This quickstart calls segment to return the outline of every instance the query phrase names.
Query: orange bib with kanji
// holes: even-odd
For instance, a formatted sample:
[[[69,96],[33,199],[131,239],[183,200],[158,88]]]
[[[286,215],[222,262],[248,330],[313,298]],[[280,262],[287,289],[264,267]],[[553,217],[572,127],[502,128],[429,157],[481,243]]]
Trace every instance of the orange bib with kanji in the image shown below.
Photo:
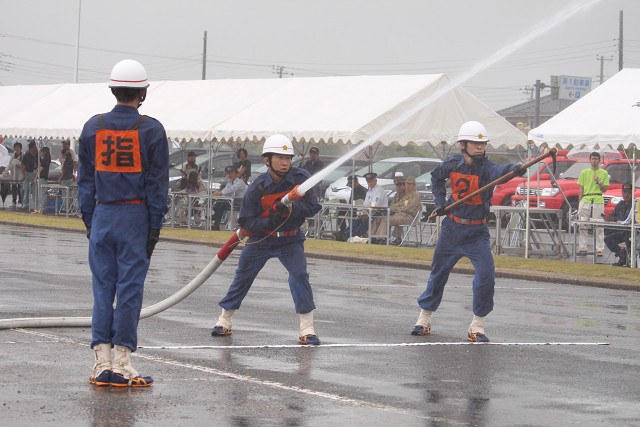
[[[142,171],[141,154],[139,136],[137,128],[148,116],[143,116],[138,120],[130,130],[114,130],[104,129],[102,115],[98,115],[100,129],[96,133],[95,160],[95,169],[98,171],[107,172],[138,173]]]
[[[479,176],[475,175],[470,175],[453,172],[450,175],[450,183],[453,197],[456,201],[460,200],[469,194],[479,189]],[[479,194],[468,200],[462,203],[466,204],[473,205],[478,205],[482,204],[481,194]]]

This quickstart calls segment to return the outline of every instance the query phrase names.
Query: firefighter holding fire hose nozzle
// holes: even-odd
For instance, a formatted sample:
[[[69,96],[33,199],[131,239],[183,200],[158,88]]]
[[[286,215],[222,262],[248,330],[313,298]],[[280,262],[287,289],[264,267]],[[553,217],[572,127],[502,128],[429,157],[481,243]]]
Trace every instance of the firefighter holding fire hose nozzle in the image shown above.
[[[442,230],[433,255],[431,272],[426,289],[418,299],[421,312],[411,335],[427,335],[431,333],[431,315],[438,307],[442,299],[444,288],[450,273],[457,262],[463,256],[469,258],[475,270],[473,285],[473,320],[468,330],[468,340],[474,342],[490,342],[484,331],[484,319],[493,309],[495,270],[493,257],[490,246],[490,237],[487,222],[493,190],[491,186],[486,190],[450,208],[446,207],[501,177],[512,172],[521,177],[527,171],[518,164],[496,164],[487,159],[485,152],[489,139],[485,128],[480,122],[468,121],[461,126],[457,139],[460,144],[461,154],[454,155],[444,160],[432,173],[432,191],[434,195],[436,207],[434,215],[445,216],[442,222]],[[453,195],[446,201],[445,182],[449,178]]]
[[[313,327],[313,312],[315,308],[304,249],[304,235],[300,229],[306,218],[314,216],[321,208],[314,186],[287,207],[280,199],[311,176],[308,171],[290,166],[294,153],[292,142],[285,135],[275,134],[266,139],[262,153],[268,171],[253,181],[245,194],[239,216],[238,223],[243,234],[249,237],[241,253],[234,278],[226,294],[219,303],[222,308],[222,312],[211,332],[211,336],[224,336],[232,333],[232,316],[239,307],[261,269],[270,258],[277,257],[289,273],[289,286],[294,302],[296,311],[300,317],[299,343],[303,345],[319,345],[320,341]]]

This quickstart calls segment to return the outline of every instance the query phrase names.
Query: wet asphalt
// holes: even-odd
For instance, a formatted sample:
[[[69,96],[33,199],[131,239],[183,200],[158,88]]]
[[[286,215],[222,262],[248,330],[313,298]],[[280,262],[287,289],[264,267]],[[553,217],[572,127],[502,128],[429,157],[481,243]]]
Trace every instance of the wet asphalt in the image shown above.
[[[385,265],[310,259],[308,266],[317,306],[315,326],[324,346],[313,348],[297,346],[298,320],[287,284],[287,273],[276,259],[267,263],[235,317],[232,336],[214,338],[208,333],[220,311],[216,302],[223,296],[233,276],[239,253],[237,249],[206,283],[179,304],[139,323],[139,349],[132,361],[141,374],[154,376],[155,384],[146,390],[94,387],[88,381],[94,356],[89,348],[90,328],[0,329],[0,415],[3,425],[172,425],[289,426],[350,425],[462,425],[485,426],[534,425],[640,425],[640,292],[497,278],[495,308],[485,322],[491,345],[466,344],[466,331],[472,317],[471,275],[451,274],[440,309],[433,315],[433,334],[422,338],[408,335],[419,313],[416,300],[426,285],[429,272]],[[87,259],[87,241],[83,234],[0,225],[2,265],[0,287],[0,318],[90,316],[92,303],[91,280]],[[159,301],[185,286],[212,258],[218,249],[207,246],[161,242],[155,251],[146,285],[144,307]]]

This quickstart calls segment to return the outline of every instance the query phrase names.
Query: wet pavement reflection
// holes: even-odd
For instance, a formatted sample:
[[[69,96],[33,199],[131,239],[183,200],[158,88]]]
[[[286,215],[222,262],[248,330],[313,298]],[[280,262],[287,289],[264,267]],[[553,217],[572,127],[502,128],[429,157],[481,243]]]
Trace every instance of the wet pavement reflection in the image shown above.
[[[184,425],[201,424],[249,426],[258,425],[472,425],[476,426],[585,424],[640,425],[639,403],[640,295],[634,292],[504,279],[496,281],[495,309],[486,320],[487,334],[496,345],[466,345],[466,331],[471,318],[471,276],[452,274],[442,304],[433,317],[433,334],[422,338],[408,335],[419,312],[416,299],[425,288],[428,272],[384,266],[309,259],[309,271],[316,301],[316,330],[325,345],[341,344],[345,347],[297,347],[298,321],[286,280],[286,270],[275,260],[268,263],[234,317],[233,335],[214,339],[209,333],[220,311],[217,302],[224,294],[234,274],[238,253],[234,253],[199,290],[177,305],[139,323],[139,349],[133,356],[134,367],[157,381],[150,389],[117,389],[92,387],[87,381],[94,358],[88,347],[90,328],[58,328],[23,330],[0,330],[0,371],[0,416],[9,424],[150,425]],[[86,238],[81,234],[0,225],[3,243],[0,248],[3,259],[0,306],[1,318],[90,315],[92,302]],[[216,248],[160,241],[154,255],[145,290],[144,305],[154,304],[179,290],[202,269],[216,252]],[[278,348],[196,348],[192,346],[250,346],[282,345]],[[498,345],[502,343],[565,343],[557,346]],[[604,343],[610,346],[572,346],[568,343]],[[354,345],[376,343],[386,346],[358,347]],[[414,343],[435,344],[430,346],[409,346]]]

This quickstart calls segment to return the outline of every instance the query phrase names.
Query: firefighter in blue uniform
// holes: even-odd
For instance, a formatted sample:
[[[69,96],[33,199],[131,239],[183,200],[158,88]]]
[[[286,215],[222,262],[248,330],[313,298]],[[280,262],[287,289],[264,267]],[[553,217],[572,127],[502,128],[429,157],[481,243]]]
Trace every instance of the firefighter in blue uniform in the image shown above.
[[[89,382],[100,386],[143,387],[152,385],[152,377],[141,377],[131,365],[131,352],[137,349],[137,327],[142,304],[144,283],[154,247],[158,240],[164,214],[167,210],[168,178],[168,143],[164,128],[157,120],[139,114],[138,109],[146,97],[148,83],[146,70],[138,61],[124,60],[116,64],[112,70],[109,86],[118,103],[111,112],[92,117],[84,126],[79,141],[79,171],[78,175],[79,203],[89,242],[89,263],[92,274],[94,299],[91,346],[95,355],[95,364]],[[114,297],[118,301],[114,310]]]
[[[315,309],[304,250],[304,235],[300,229],[306,218],[314,216],[321,208],[315,189],[311,188],[302,198],[287,207],[279,201],[287,193],[310,177],[309,171],[299,168],[291,167],[291,161],[294,154],[292,142],[285,136],[277,134],[267,138],[264,144],[262,154],[269,171],[255,179],[247,190],[243,200],[238,222],[244,234],[250,236],[242,250],[235,275],[226,295],[219,303],[222,308],[222,312],[211,332],[212,336],[222,336],[231,334],[232,317],[247,294],[254,280],[269,258],[277,257],[289,273],[289,286],[300,321],[299,343],[303,345],[319,345],[320,341],[313,327],[313,313]]]
[[[425,292],[417,299],[421,310],[417,323],[411,332],[412,335],[428,335],[431,330],[431,315],[439,306],[449,274],[459,259],[465,257],[470,258],[475,270],[473,285],[473,308],[474,318],[468,330],[468,340],[475,342],[489,342],[484,330],[484,319],[493,309],[495,274],[494,262],[490,246],[490,237],[487,222],[489,214],[493,188],[487,190],[445,212],[446,198],[445,181],[449,178],[452,192],[448,205],[488,184],[509,172],[517,170],[519,175],[525,174],[526,169],[521,169],[519,164],[496,164],[486,158],[485,152],[488,139],[486,130],[480,122],[470,121],[461,126],[457,140],[460,144],[462,153],[445,159],[432,173],[432,189],[435,199],[436,208],[435,213],[440,216],[446,215],[442,222],[442,230],[437,243],[432,261],[432,269]]]

